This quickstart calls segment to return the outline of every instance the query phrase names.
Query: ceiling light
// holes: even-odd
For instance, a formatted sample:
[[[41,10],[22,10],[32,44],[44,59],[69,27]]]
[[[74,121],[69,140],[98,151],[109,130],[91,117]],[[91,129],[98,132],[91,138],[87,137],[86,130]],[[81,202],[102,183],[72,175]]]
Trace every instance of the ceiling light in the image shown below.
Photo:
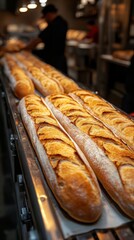
[[[23,13],[23,12],[27,12],[28,9],[27,8],[26,4],[24,2],[21,7],[20,6],[19,11]]]
[[[35,9],[37,6],[36,2],[33,0],[31,0],[29,4],[26,6],[30,9]]]

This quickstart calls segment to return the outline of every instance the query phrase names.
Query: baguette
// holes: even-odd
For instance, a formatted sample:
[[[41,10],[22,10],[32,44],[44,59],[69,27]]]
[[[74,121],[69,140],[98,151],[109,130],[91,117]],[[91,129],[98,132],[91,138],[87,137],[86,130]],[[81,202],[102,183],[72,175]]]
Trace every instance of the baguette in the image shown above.
[[[49,95],[53,93],[55,94],[59,93],[63,93],[64,91],[61,84],[56,80],[54,79],[52,79],[45,74],[37,64],[36,62],[40,61],[35,59],[37,58],[33,57],[30,57],[29,53],[27,59],[24,58],[26,57],[21,54],[16,54],[15,56],[17,60],[19,60],[20,63],[27,72],[29,76],[32,80],[33,81],[36,88],[43,96],[45,96]]]
[[[57,94],[55,93],[62,93],[64,92],[62,87],[59,83],[59,82],[55,80],[50,78],[47,76],[42,72],[41,72],[39,68],[32,66],[30,67],[28,67],[27,70],[29,73],[29,75],[32,79],[37,90],[42,93],[42,95],[46,96],[51,94],[53,93]]]
[[[65,95],[53,95],[45,98],[45,103],[69,134],[72,138],[78,145],[88,160],[90,165],[98,178],[108,193],[112,198],[129,217],[134,218],[134,156],[134,152],[131,150],[121,141],[107,128],[98,120],[87,112],[82,106],[75,101],[69,96]]]
[[[48,77],[59,82],[59,83],[63,88],[65,93],[66,93],[72,92],[79,89],[79,86],[71,79],[61,73],[55,69],[51,66],[47,64],[45,64],[40,61],[35,61],[36,66],[41,69],[41,71],[45,73]]]
[[[80,103],[86,108],[88,112],[94,115],[103,123],[116,135],[125,142],[128,146],[134,150],[134,121],[127,117],[127,116],[116,109],[109,103],[104,100],[91,92],[83,90],[77,90],[79,91],[75,91],[71,96]]]
[[[53,71],[50,71],[47,73],[49,77],[52,77],[50,78],[55,79],[59,81],[63,88],[65,93],[73,92],[74,91],[79,89],[79,86],[71,79],[65,76],[56,70],[51,70]]]
[[[67,77],[61,73],[53,67],[45,63],[44,63],[35,57],[31,54],[25,52],[22,54],[17,54],[15,55],[16,57],[20,62],[24,64],[24,67],[29,67],[29,63],[34,65],[39,70],[40,68],[40,72],[41,76],[43,74],[50,78],[52,80],[58,82],[61,87],[62,85],[62,89],[64,89],[64,92],[67,93],[74,91],[80,88],[79,87],[72,79],[71,79]],[[52,92],[53,94],[57,92]],[[62,90],[61,93],[63,92]],[[57,93],[59,93],[58,91]]]
[[[4,59],[4,65],[5,73],[9,79],[11,84],[11,87],[16,97],[20,99],[29,94],[35,93],[34,92],[34,86],[31,80],[22,68],[18,66],[18,65],[14,59],[11,55],[6,55]]]
[[[44,172],[47,181],[51,189],[57,200],[63,209],[73,218],[79,221],[84,222],[93,222],[97,220],[101,214],[102,208],[101,195],[98,183],[96,177],[93,172],[85,157],[81,152],[76,144],[74,144],[65,132],[61,129],[59,124],[44,104],[42,103],[41,98],[35,95],[30,95],[21,100],[19,107],[23,122],[25,126]]]

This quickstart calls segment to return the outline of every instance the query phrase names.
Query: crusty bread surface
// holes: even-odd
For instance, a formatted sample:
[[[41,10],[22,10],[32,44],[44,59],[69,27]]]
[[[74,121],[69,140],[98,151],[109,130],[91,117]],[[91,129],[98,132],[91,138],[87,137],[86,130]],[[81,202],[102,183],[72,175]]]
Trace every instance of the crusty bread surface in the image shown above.
[[[38,77],[40,73],[40,75],[46,77],[44,78],[50,79],[51,83],[52,81],[56,81],[56,84],[57,82],[61,91],[57,91],[56,93],[57,86],[56,88],[54,84],[54,90],[51,91],[52,94],[59,93],[64,93],[62,92],[68,93],[76,90],[80,88],[79,87],[73,80],[68,77],[64,75],[53,67],[45,63],[33,56],[33,55],[26,52],[22,53],[24,54],[18,53],[14,56],[23,64],[25,68],[28,68],[30,64],[31,68],[30,69],[34,68],[38,69]],[[42,88],[41,86],[41,88],[40,91]],[[61,89],[62,87],[62,91]]]
[[[5,73],[9,79],[11,84],[11,87],[16,97],[20,99],[29,94],[35,93],[34,92],[34,86],[30,78],[29,77],[21,67],[19,66],[18,65],[14,59],[11,55],[7,54],[5,57],[4,64],[5,69]]]
[[[52,95],[45,99],[46,104],[63,126],[73,139],[79,146],[87,158],[96,175],[108,193],[126,214],[132,218],[134,218],[134,156],[134,152],[129,148],[118,138],[100,121],[87,112],[82,106],[75,101],[69,96],[65,95]]]
[[[125,142],[128,146],[134,150],[134,122],[132,119],[128,118],[128,116],[122,113],[118,110],[114,108],[111,104],[107,102],[103,99],[100,97],[89,91],[83,90],[80,90],[76,91],[72,94],[71,95],[74,99],[80,103],[93,115],[94,115],[103,123],[116,135]]]
[[[42,103],[41,98],[35,95],[30,95],[21,100],[19,107],[23,122],[30,137],[32,143],[42,167],[47,180],[49,185],[57,200],[63,209],[73,218],[79,221],[84,222],[93,222],[97,220],[101,214],[102,208],[101,196],[99,186],[96,178],[89,164],[85,164],[82,159],[78,153],[74,144],[68,136],[60,127],[58,123],[46,106]]]
[[[38,91],[42,93],[45,96],[49,95],[53,93],[57,94],[58,93],[62,93],[64,92],[62,86],[59,84],[60,83],[50,78],[42,72],[41,72],[39,68],[32,66],[31,66],[27,68],[28,72],[29,72],[32,79]]]
[[[49,76],[53,79],[55,79],[59,81],[63,87],[64,88],[64,92],[67,93],[72,92],[78,89],[79,89],[78,85],[72,80],[62,74],[55,70],[51,71],[48,72],[48,76]]]

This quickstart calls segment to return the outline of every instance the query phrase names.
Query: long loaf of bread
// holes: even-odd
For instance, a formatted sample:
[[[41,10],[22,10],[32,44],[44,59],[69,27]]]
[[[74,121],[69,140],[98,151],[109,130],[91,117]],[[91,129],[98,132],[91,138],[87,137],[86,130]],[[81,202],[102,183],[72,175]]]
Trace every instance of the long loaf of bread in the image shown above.
[[[44,63],[35,57],[33,55],[26,52],[25,52],[22,54],[18,53],[15,55],[18,60],[22,63],[23,63],[24,67],[29,67],[29,63],[40,70],[40,74],[46,76],[46,78],[52,80],[50,81],[55,81],[62,87],[62,91],[59,91],[62,93],[64,89],[65,94],[79,89],[79,87],[73,80],[68,77],[64,75],[60,72],[51,66],[47,64]],[[52,91],[51,93],[55,94],[57,92],[54,92]]]
[[[71,95],[74,99],[83,105],[89,112],[90,113],[94,115],[110,129],[115,134],[121,139],[131,148],[134,150],[134,121],[129,118],[124,114],[120,112],[116,109],[109,103],[104,100],[91,92],[83,90],[79,90],[77,91],[76,91],[72,94]]]
[[[63,93],[64,91],[62,87],[59,83],[59,82],[55,80],[50,78],[47,76],[42,72],[40,70],[38,67],[30,66],[32,67],[28,67],[27,69],[30,75],[30,76],[32,79],[37,90],[43,94],[45,96],[49,95],[53,93]]]
[[[19,107],[23,122],[30,137],[32,143],[42,167],[47,180],[49,185],[57,200],[63,209],[73,218],[79,221],[84,222],[93,222],[97,220],[101,214],[102,208],[101,196],[99,186],[95,175],[85,157],[80,150],[77,145],[73,143],[66,133],[60,128],[60,126],[55,118],[44,104],[42,103],[41,98],[35,95],[30,95],[21,100]]]
[[[80,88],[79,87],[72,79],[71,79],[65,76],[56,70],[52,70],[48,72],[47,71],[45,68],[46,67],[42,68],[45,70],[49,77],[52,77],[50,78],[54,79],[58,80],[64,89],[64,92],[67,93],[74,91]]]
[[[53,93],[55,94],[59,93],[63,93],[64,91],[60,83],[54,79],[49,78],[44,72],[42,72],[40,68],[36,66],[36,61],[33,59],[36,59],[34,56],[31,60],[29,53],[28,56],[30,57],[24,58],[26,57],[21,54],[17,53],[15,56],[15,57],[19,62],[19,63],[26,71],[29,76],[32,80],[36,88],[41,94],[45,96],[49,95]]]
[[[11,87],[16,97],[18,97],[20,99],[29,94],[35,93],[34,92],[34,86],[30,78],[29,77],[22,68],[18,66],[18,65],[12,56],[8,54],[6,54],[4,58],[4,66],[5,74],[6,74],[10,81]]]
[[[79,87],[73,80],[68,77],[64,75],[56,69],[48,64],[45,63],[41,61],[37,58],[35,58],[31,53],[31,55],[26,52],[25,53],[24,51],[23,56],[26,56],[29,61],[34,63],[35,66],[41,69],[42,72],[46,73],[46,75],[50,77],[50,78],[54,80],[54,79],[59,82],[62,86],[64,90],[65,93],[68,93],[79,89]]]
[[[127,147],[124,143],[117,138],[115,136],[110,130],[97,119],[91,115],[79,104],[75,101],[69,96],[65,95],[53,95],[46,98],[45,102],[49,108],[60,122],[73,139],[79,146],[87,158],[96,175],[108,193],[126,214],[132,218],[134,218],[134,152]]]

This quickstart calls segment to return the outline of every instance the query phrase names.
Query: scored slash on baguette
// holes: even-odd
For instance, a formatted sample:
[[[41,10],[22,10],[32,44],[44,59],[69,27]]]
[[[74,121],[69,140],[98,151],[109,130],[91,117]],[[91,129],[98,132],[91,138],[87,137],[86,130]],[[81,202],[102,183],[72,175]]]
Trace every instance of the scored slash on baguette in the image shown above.
[[[63,93],[64,91],[61,85],[57,81],[50,78],[48,76],[41,72],[39,68],[31,66],[32,67],[28,67],[27,70],[29,74],[29,75],[33,81],[37,90],[42,93],[42,95],[46,96],[51,94],[53,93],[57,94],[58,93]]]
[[[95,118],[91,115],[79,104],[75,101],[69,96],[65,95],[52,95],[45,98],[45,103],[68,133],[77,144],[80,148],[88,160],[90,164],[96,175],[108,193],[113,199],[120,207],[129,217],[134,218],[134,152],[130,149],[111,132],[108,128]]]
[[[77,90],[70,94],[69,94],[73,99],[79,103],[91,114],[95,116],[103,123],[117,136],[132,149],[134,150],[134,122],[132,119],[128,118],[128,116],[116,109],[109,103],[105,101],[105,100],[89,91],[83,90]]]
[[[57,121],[46,106],[42,101],[41,98],[35,95],[29,95],[20,101],[19,108],[24,125],[28,133],[41,165],[47,181],[57,200],[63,209],[73,218],[79,221],[88,223],[96,221],[100,216],[102,211],[102,205],[101,194],[99,186],[95,175],[87,161],[86,166],[85,164],[80,156],[80,151],[69,137],[61,128]]]
[[[22,53],[24,54],[20,53],[15,54],[15,57],[23,67],[26,71],[30,73],[30,76],[33,80],[38,91],[39,91],[45,96],[47,96],[49,94],[63,93],[63,92],[67,93],[80,89],[78,85],[71,79],[68,77],[64,75],[53,67],[43,62],[35,57],[31,54],[26,52]],[[43,80],[44,77],[44,82]],[[50,86],[49,84],[50,81]]]

